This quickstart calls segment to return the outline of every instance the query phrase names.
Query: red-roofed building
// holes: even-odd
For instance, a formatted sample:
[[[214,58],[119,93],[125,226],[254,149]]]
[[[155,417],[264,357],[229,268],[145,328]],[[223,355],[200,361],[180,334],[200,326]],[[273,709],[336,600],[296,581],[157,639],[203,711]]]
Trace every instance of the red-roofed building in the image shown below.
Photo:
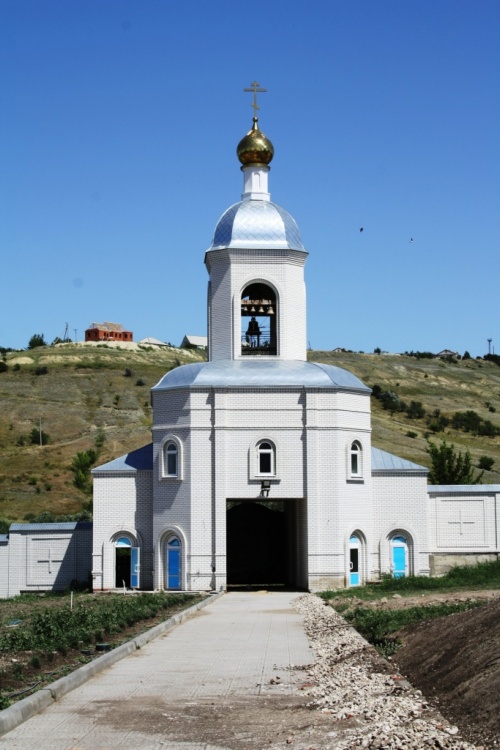
[[[133,333],[125,330],[121,324],[108,322],[98,323],[93,322],[89,328],[85,330],[85,341],[88,342],[114,341],[125,342],[133,342]]]

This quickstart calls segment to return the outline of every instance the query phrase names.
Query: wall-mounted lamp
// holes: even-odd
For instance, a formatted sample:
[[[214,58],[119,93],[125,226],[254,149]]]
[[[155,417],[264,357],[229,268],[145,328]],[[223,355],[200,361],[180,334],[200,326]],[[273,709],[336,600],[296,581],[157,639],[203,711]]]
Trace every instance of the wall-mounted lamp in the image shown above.
[[[269,495],[270,488],[271,486],[270,480],[262,480],[261,482],[261,486],[260,497],[267,498]]]

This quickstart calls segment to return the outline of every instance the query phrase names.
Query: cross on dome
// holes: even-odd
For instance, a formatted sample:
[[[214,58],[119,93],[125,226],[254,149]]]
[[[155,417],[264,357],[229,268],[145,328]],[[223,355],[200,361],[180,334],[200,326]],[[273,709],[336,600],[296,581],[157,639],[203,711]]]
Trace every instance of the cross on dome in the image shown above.
[[[253,101],[251,104],[254,110],[254,119],[257,119],[257,112],[260,108],[257,103],[257,93],[263,93],[267,92],[267,88],[260,87],[260,83],[255,81],[250,84],[251,88],[244,88],[244,92],[248,92],[253,93]]]

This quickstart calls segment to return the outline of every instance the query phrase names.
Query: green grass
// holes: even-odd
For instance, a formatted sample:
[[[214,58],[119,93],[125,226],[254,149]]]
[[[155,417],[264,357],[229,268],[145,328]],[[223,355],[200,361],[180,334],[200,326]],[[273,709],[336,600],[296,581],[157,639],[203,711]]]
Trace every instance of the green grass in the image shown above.
[[[496,561],[480,563],[474,566],[456,566],[445,575],[441,577],[432,578],[423,576],[411,576],[400,578],[394,578],[390,576],[383,576],[381,582],[343,590],[329,590],[319,593],[320,597],[327,601],[334,598],[355,598],[365,600],[379,599],[390,594],[399,594],[403,596],[408,596],[425,593],[463,590],[500,589],[500,561]]]
[[[185,609],[199,600],[198,595],[177,593],[139,594],[131,596],[117,595],[90,595],[76,593],[71,601],[70,594],[24,595],[2,601],[2,619],[0,625],[0,653],[4,654],[5,665],[0,671],[0,710],[9,706],[11,701],[37,689],[45,682],[51,681],[89,659],[78,654],[82,648],[93,650],[96,644],[106,640],[113,648],[131,635],[122,632],[129,628],[136,634],[151,626],[151,618],[162,621],[181,609]],[[25,675],[26,668],[37,671],[51,664],[56,656],[67,657],[66,663],[56,669],[36,677]],[[12,679],[19,683],[13,692]]]
[[[353,610],[344,613],[344,618],[384,656],[390,655],[396,651],[401,641],[397,638],[391,638],[391,635],[406,626],[414,623],[450,615],[484,605],[485,601],[468,601],[454,604],[440,604],[425,606],[419,606],[389,610],[375,610],[365,607],[357,607]]]
[[[392,609],[374,609],[364,606],[351,607],[350,599],[369,601],[396,594],[403,596],[422,595],[426,593],[447,593],[500,588],[500,561],[480,563],[474,566],[456,566],[443,577],[435,578],[412,576],[401,578],[383,577],[380,583],[367,585],[340,591],[324,591],[318,595],[326,601],[335,599],[334,609],[386,657],[394,653],[400,645],[400,640],[392,635],[403,627],[418,622],[461,612],[482,605],[484,601],[469,601],[450,604],[445,603]]]
[[[161,612],[176,606],[193,601],[196,597],[191,594],[139,594],[134,596],[112,595],[105,597],[83,598],[71,609],[68,605],[67,597],[61,600],[61,605],[36,609],[15,628],[8,629],[4,626],[0,630],[0,651],[10,654],[32,650],[60,650],[64,648],[74,648],[76,644],[90,645],[103,637],[119,633],[126,627],[154,617]],[[30,603],[23,599],[23,603]]]

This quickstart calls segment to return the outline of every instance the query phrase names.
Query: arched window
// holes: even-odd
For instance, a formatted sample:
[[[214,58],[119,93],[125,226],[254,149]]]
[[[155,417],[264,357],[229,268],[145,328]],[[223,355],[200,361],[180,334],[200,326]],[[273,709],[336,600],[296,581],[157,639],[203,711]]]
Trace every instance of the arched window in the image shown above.
[[[362,478],[362,449],[361,444],[357,441],[353,441],[350,447],[349,456],[349,474],[351,478]]]
[[[166,477],[178,477],[178,445],[173,441],[168,441],[164,447],[164,472]]]
[[[269,441],[262,441],[257,445],[258,459],[258,475],[275,475],[275,462],[274,447]]]

